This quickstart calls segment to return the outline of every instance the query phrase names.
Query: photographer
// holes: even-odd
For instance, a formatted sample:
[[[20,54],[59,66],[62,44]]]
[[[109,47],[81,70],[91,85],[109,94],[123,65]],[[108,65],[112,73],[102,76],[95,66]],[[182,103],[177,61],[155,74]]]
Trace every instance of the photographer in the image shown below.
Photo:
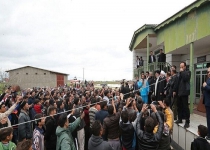
[[[156,107],[152,104],[150,105],[152,110],[156,115],[158,119],[159,124],[157,133],[153,134],[153,129],[154,131],[155,124],[154,120],[150,117],[147,117],[146,121],[145,119],[145,127],[144,125],[145,131],[141,130],[141,123],[140,123],[143,113],[147,111],[148,106],[144,104],[140,113],[137,119],[137,121],[135,129],[137,136],[137,142],[138,148],[139,150],[156,149],[158,148],[159,142],[161,140],[163,129],[163,121],[160,116],[158,112],[157,111]]]

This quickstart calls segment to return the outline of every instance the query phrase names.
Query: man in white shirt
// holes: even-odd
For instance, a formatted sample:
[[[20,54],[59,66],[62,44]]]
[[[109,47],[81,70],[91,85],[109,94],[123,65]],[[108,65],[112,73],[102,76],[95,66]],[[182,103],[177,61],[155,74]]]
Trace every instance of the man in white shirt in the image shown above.
[[[155,56],[154,56],[152,51],[150,51],[149,60],[148,58],[149,62],[149,63],[153,63],[157,61],[156,60]]]
[[[139,62],[140,64],[139,56],[135,56],[137,57],[136,60],[136,67],[139,68]]]

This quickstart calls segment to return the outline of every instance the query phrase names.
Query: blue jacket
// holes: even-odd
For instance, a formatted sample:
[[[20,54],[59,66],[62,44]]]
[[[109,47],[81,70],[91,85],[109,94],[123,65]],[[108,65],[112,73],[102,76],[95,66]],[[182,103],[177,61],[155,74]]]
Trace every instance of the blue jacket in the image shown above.
[[[208,84],[204,87],[202,85],[203,95],[203,104],[204,102],[205,106],[209,106],[210,108],[210,78],[208,78],[206,83]]]
[[[100,120],[100,121],[103,126],[103,121],[108,115],[108,111],[103,109],[102,109],[96,113],[95,116],[95,120]]]
[[[149,91],[149,85],[147,80],[145,80],[146,84],[146,86],[145,88],[141,80],[138,82],[138,88],[140,88],[140,90],[141,96],[145,96],[148,95]]]

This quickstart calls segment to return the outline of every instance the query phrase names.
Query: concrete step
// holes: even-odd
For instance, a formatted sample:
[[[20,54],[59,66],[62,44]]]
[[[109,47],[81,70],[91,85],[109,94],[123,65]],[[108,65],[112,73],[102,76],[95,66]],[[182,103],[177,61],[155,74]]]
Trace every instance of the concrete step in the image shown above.
[[[184,127],[185,122],[184,119],[182,124],[178,124],[178,126],[175,122],[174,125],[172,137],[172,141],[173,139],[172,145],[175,149],[179,149],[181,148],[185,150],[190,150],[191,143],[194,139],[198,137],[197,128],[198,130],[198,125],[202,124],[203,125],[207,126],[206,119],[207,118],[196,114],[191,114],[190,117],[190,127],[186,129]],[[179,146],[181,147],[176,147]]]

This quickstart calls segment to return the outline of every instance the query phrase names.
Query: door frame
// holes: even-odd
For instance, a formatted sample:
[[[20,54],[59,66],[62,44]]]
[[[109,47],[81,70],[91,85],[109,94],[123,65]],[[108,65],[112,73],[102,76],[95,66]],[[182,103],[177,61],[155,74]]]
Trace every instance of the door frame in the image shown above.
[[[210,63],[208,62],[202,62],[204,63],[200,63],[194,64],[194,69],[195,67],[194,74],[195,78],[194,79],[195,87],[196,85],[196,74],[197,76],[196,72],[199,71],[200,71],[200,88],[199,86],[200,90],[199,89],[200,93],[196,93],[196,86],[195,88],[195,92],[194,90],[195,94],[195,103],[198,103],[202,95],[201,89],[202,83],[202,81],[203,83],[202,78],[204,74],[202,72],[207,70],[206,66],[205,68],[204,65],[205,64]],[[200,65],[198,64],[202,64],[202,68],[200,68],[196,69],[196,65]],[[200,97],[196,97],[196,94],[200,94]]]

